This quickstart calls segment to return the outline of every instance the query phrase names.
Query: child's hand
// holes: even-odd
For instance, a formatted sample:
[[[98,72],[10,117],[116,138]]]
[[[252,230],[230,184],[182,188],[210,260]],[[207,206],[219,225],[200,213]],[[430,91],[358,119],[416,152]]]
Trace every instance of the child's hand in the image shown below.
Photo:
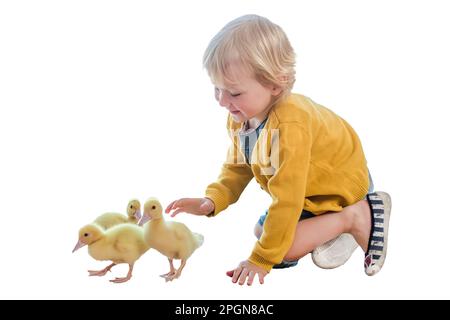
[[[171,209],[175,211],[171,214],[171,217],[175,217],[178,213],[183,212],[190,213],[196,215],[207,215],[214,212],[215,206],[212,200],[205,198],[183,198],[174,201],[168,205],[165,211],[166,213],[170,213]]]
[[[264,278],[268,273],[267,271],[260,267],[253,264],[247,260],[242,262],[241,262],[237,268],[233,270],[226,272],[227,276],[232,277],[232,282],[235,283],[239,280],[239,284],[243,286],[248,276],[247,285],[251,286],[257,273],[259,280],[260,284],[264,284]]]

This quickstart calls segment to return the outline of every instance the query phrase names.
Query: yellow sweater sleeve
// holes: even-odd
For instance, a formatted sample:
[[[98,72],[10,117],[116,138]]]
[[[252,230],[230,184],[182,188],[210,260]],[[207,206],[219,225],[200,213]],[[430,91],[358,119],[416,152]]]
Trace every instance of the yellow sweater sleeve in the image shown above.
[[[311,136],[307,130],[303,128],[297,123],[284,123],[279,125],[279,167],[268,181],[268,190],[272,198],[272,203],[269,209],[267,217],[265,221],[262,235],[255,245],[249,261],[263,268],[269,272],[274,264],[280,263],[292,244],[298,220],[303,209],[306,190],[307,177],[311,158]]]
[[[215,205],[215,211],[207,216],[215,216],[220,212],[226,209],[231,204],[235,203],[239,198],[241,194],[253,177],[253,173],[250,166],[245,163],[243,156],[238,146],[239,144],[238,137],[232,133],[230,133],[232,143],[228,151],[226,160],[222,167],[220,174],[216,182],[209,185],[206,190],[205,196],[213,201]]]

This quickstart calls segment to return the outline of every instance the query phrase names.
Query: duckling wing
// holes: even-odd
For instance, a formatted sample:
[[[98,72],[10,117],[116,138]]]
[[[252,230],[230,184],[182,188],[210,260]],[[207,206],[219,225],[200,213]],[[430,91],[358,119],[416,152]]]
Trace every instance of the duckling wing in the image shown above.
[[[105,230],[109,229],[114,226],[120,224],[125,223],[129,220],[128,219],[124,214],[109,212],[111,213],[105,213],[97,217],[94,221],[94,223],[98,224],[100,226]]]
[[[143,236],[143,231],[140,227],[130,224],[124,224],[115,227],[112,231],[115,236],[113,240],[112,247],[117,257],[126,262],[133,262],[137,260],[148,248],[145,244]]]
[[[174,233],[176,240],[182,241],[187,239],[192,236],[191,235],[192,233],[188,227],[182,223],[178,222],[171,222],[169,226],[173,233]]]
[[[198,233],[192,232],[188,227],[183,224],[180,223],[180,225],[175,227],[174,230],[177,240],[187,241],[192,242],[195,248],[199,247],[203,244],[204,240],[204,236]]]
[[[171,230],[172,228],[174,234],[177,241],[178,250],[180,258],[185,259],[191,256],[191,255],[203,242],[203,236],[193,232],[185,225],[181,223],[177,222],[173,222],[171,225]]]

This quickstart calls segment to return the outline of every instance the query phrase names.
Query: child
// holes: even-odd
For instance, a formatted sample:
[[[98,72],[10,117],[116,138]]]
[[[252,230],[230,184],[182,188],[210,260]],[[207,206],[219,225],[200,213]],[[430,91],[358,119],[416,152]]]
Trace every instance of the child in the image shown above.
[[[203,63],[215,87],[215,96],[221,106],[229,111],[227,126],[229,130],[232,143],[218,180],[207,187],[205,198],[183,198],[172,202],[166,209],[166,214],[173,210],[172,217],[182,212],[199,215],[214,216],[236,202],[246,186],[253,177],[272,198],[272,204],[255,226],[255,233],[258,239],[249,258],[227,273],[234,283],[251,285],[255,276],[263,283],[264,278],[272,268],[281,268],[295,265],[299,259],[312,251],[316,264],[324,268],[331,268],[344,264],[358,244],[365,252],[364,268],[367,275],[374,275],[382,268],[386,256],[388,227],[391,203],[389,195],[383,192],[369,193],[371,181],[362,147],[358,136],[348,123],[331,111],[302,95],[290,93],[295,79],[295,59],[293,50],[283,30],[267,19],[256,15],[246,15],[231,21],[212,39],[204,55]]]

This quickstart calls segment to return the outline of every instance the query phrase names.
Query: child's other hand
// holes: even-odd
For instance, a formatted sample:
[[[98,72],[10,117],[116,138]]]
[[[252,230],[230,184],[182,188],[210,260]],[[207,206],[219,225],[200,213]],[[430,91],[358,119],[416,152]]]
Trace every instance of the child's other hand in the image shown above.
[[[175,217],[178,213],[183,212],[190,213],[196,215],[207,215],[214,212],[215,206],[212,200],[205,198],[183,198],[176,200],[169,204],[164,212],[169,213],[174,210],[170,217]]]
[[[243,285],[246,281],[248,277],[247,284],[249,286],[251,286],[253,282],[255,276],[258,275],[259,280],[260,284],[264,284],[264,278],[268,273],[267,271],[260,267],[253,264],[247,260],[242,262],[241,262],[237,268],[233,270],[226,272],[227,276],[232,277],[232,282],[235,283],[239,280],[239,285]]]

